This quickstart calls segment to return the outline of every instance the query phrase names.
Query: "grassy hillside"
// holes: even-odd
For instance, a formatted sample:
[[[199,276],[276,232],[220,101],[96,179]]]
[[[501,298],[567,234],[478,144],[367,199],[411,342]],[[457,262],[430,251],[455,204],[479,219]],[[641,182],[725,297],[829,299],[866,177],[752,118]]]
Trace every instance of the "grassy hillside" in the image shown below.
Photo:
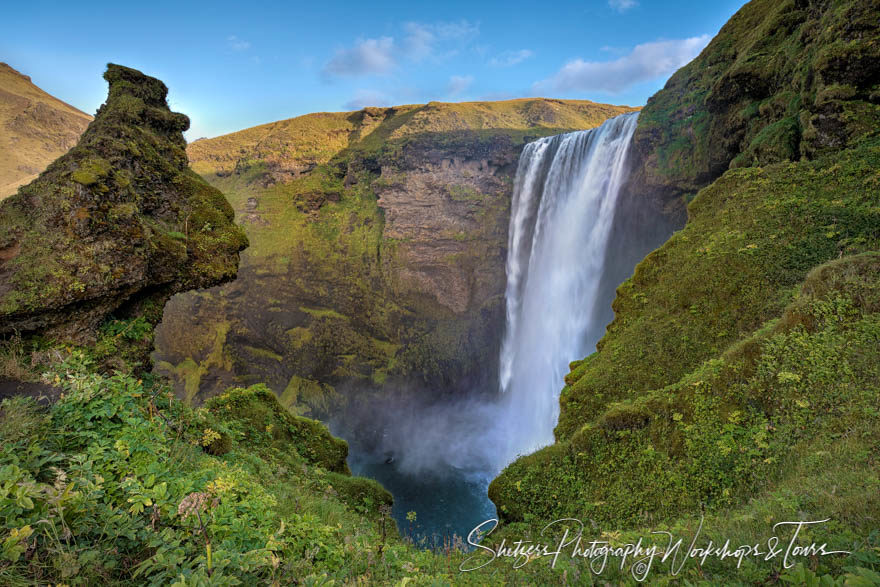
[[[459,130],[516,130],[529,131],[541,136],[597,126],[607,118],[633,109],[578,100],[520,99],[494,102],[448,103],[433,102],[426,105],[406,105],[389,108],[368,108],[356,112],[316,113],[258,126],[215,138],[195,141],[187,147],[192,167],[200,175],[227,175],[251,161],[260,161],[271,167],[307,170],[312,166],[326,163],[336,154],[353,144],[363,149],[376,149],[393,140],[428,132],[447,132]]]
[[[50,163],[73,146],[90,121],[92,117],[48,94],[33,84],[28,76],[23,75],[5,63],[0,63],[0,150],[3,154],[0,164],[0,199],[13,194],[19,186],[29,183]]]

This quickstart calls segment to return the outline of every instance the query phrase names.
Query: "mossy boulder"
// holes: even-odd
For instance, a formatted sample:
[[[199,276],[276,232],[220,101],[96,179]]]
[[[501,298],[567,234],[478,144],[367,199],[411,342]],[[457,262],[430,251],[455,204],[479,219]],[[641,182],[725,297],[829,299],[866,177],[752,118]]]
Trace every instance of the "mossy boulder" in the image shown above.
[[[225,421],[232,422],[245,443],[264,448],[276,448],[281,451],[294,450],[307,462],[332,472],[350,474],[347,464],[348,446],[344,440],[332,436],[325,425],[318,421],[292,414],[280,404],[274,393],[262,383],[246,388],[233,388],[220,395],[210,399],[204,406]]]
[[[111,64],[103,77],[109,82],[109,96],[75,147],[54,162],[39,177],[0,205],[0,334],[50,330],[60,338],[76,340],[92,339],[96,327],[112,312],[151,299],[162,302],[173,293],[218,284],[235,277],[240,251],[248,244],[245,235],[233,222],[233,211],[222,194],[189,169],[183,132],[190,125],[187,116],[170,111],[166,102],[167,88],[162,82],[133,69]]]
[[[390,508],[393,504],[393,496],[377,481],[364,477],[355,477],[344,474],[330,472],[327,479],[339,499],[357,511],[364,510],[375,511],[384,506]]]

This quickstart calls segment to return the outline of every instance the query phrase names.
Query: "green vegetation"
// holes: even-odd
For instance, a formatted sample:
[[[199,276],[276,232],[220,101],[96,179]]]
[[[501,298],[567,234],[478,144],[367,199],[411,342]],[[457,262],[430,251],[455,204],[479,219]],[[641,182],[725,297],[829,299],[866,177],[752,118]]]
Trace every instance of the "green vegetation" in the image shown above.
[[[196,584],[285,583],[310,576],[343,579],[404,576],[408,565],[430,557],[400,543],[382,506],[390,503],[390,496],[374,482],[333,472],[345,470],[346,443],[331,437],[320,423],[288,415],[266,388],[237,389],[215,399],[207,409],[194,410],[175,400],[161,384],[124,375],[96,376],[86,354],[76,349],[43,376],[62,386],[65,396],[47,411],[24,397],[4,401],[0,415],[0,539],[0,582],[9,585],[36,581],[83,585],[128,582]]]
[[[0,582],[11,585],[62,582],[69,585],[116,584],[199,584],[376,583],[429,585],[588,582],[591,578],[584,562],[562,557],[554,570],[545,558],[515,570],[510,560],[496,561],[475,572],[461,573],[458,567],[470,557],[456,550],[456,541],[434,552],[421,550],[399,538],[389,512],[392,497],[374,481],[348,476],[345,464],[346,443],[330,436],[322,424],[287,412],[264,385],[232,389],[197,410],[177,400],[160,379],[135,377],[123,363],[114,375],[104,374],[93,347],[60,347],[44,341],[14,342],[5,344],[2,354],[30,355],[34,376],[60,387],[64,395],[48,409],[23,396],[2,401],[0,413]],[[858,467],[869,438],[857,433],[839,436],[833,444],[811,447],[774,491],[743,508],[715,513],[706,518],[704,538],[749,543],[776,522],[831,503],[852,518],[864,514],[864,497],[880,495],[876,478],[866,478]],[[836,262],[812,273],[804,288],[804,300],[788,309],[786,323],[811,323],[810,332],[779,326],[765,337],[788,336],[807,342],[816,337],[833,346],[840,334],[878,337],[876,314],[866,321],[864,311],[880,308],[876,278],[880,257],[863,255]],[[680,574],[681,580],[759,581],[778,574],[793,581],[833,572],[842,580],[876,579],[878,535],[867,541],[837,524],[810,532],[806,537],[856,551],[854,559],[823,557],[817,563],[785,571],[775,564],[746,563],[743,569],[710,561],[702,570],[691,564]],[[814,372],[797,371],[775,344],[766,375],[795,384],[797,376],[831,381],[848,368],[837,361],[831,371],[821,363]],[[856,402],[817,401],[812,407],[854,423],[879,417]],[[104,337],[134,344],[142,320],[109,321],[100,329]],[[699,522],[691,517],[650,527],[690,537]],[[646,528],[606,532],[600,537],[618,545],[648,534]],[[538,529],[535,525],[513,524],[504,529],[507,537],[528,538]],[[600,577],[611,582],[627,581],[627,569],[608,568]],[[868,357],[862,356],[855,369],[877,370]],[[789,395],[767,398],[784,406],[800,397]],[[670,568],[659,562],[651,577],[663,578]],[[739,424],[749,418],[731,413],[728,421]],[[708,386],[693,392],[706,398]],[[493,535],[489,544],[498,544],[502,537]],[[860,395],[854,387],[846,400]]]

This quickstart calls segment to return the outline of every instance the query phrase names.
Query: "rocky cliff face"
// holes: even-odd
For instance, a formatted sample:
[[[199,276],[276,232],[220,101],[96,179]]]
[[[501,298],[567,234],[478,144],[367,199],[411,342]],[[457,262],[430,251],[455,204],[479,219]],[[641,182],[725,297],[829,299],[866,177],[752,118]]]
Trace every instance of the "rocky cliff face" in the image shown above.
[[[34,85],[29,77],[20,73],[5,63],[0,63],[0,151],[3,155],[0,161],[0,199],[13,194],[18,187],[31,181],[52,161],[74,146],[93,117],[53,97]]]
[[[519,100],[507,102],[369,108],[355,113],[314,114],[192,144],[189,148],[193,167],[229,195],[249,235],[251,247],[244,255],[239,278],[232,284],[203,293],[180,296],[167,305],[164,322],[157,331],[157,367],[177,380],[181,395],[197,400],[215,394],[234,381],[265,380],[288,406],[323,414],[338,392],[422,393],[432,395],[490,387],[503,323],[504,269],[509,202],[517,159],[524,141],[540,136],[596,126],[609,117],[632,109],[575,101]]]
[[[378,196],[378,205],[385,213],[384,238],[397,241],[397,285],[400,293],[419,293],[431,297],[437,304],[457,314],[478,308],[504,291],[503,265],[512,177],[515,173],[518,149],[508,137],[500,136],[482,143],[477,138],[471,145],[464,134],[459,149],[439,149],[431,145],[431,139],[425,138],[407,147],[400,163],[382,165],[380,177],[372,184]]]
[[[0,333],[46,331],[57,337],[72,340],[88,340],[99,323],[115,310],[150,299],[162,301],[175,292],[217,284],[235,276],[239,252],[248,243],[242,231],[232,223],[234,213],[222,194],[189,170],[182,132],[189,126],[187,117],[168,110],[165,84],[132,69],[110,64],[104,76],[109,84],[109,97],[77,144],[36,179],[0,205]]]

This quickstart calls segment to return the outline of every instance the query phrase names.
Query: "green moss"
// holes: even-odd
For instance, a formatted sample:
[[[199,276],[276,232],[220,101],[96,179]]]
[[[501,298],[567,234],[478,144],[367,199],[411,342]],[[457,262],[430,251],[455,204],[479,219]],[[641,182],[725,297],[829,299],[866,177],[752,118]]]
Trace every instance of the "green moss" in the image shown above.
[[[330,485],[342,501],[358,511],[374,511],[383,506],[390,507],[393,503],[393,496],[375,480],[362,477],[355,477],[331,472],[327,478]]]
[[[81,162],[78,167],[71,175],[71,179],[80,184],[88,186],[95,184],[106,177],[109,173],[111,169],[110,163],[105,159],[98,157],[91,157]]]
[[[675,73],[660,92],[651,97],[641,113],[635,137],[638,183],[674,196],[698,190],[729,168],[766,164],[821,155],[874,134],[880,118],[880,110],[869,98],[874,81],[869,64],[880,46],[873,9],[867,4],[853,1],[830,3],[806,9],[796,1],[754,0],[741,8],[695,60]],[[856,119],[872,120],[869,125]]]
[[[300,310],[317,319],[327,318],[339,320],[348,320],[348,318],[332,309],[326,308],[311,308],[300,306]]]
[[[346,461],[348,450],[347,442],[331,436],[326,427],[320,422],[292,414],[280,404],[275,395],[264,385],[255,385],[248,388],[234,388],[208,401],[206,405],[207,409],[225,418],[233,418],[243,422],[245,426],[244,434],[248,435],[250,442],[266,442],[271,446],[284,450],[294,449],[308,462],[334,472],[349,473]]]
[[[240,348],[252,356],[257,358],[266,359],[272,361],[281,361],[283,357],[271,350],[267,349],[259,348],[247,345],[242,345]]]

